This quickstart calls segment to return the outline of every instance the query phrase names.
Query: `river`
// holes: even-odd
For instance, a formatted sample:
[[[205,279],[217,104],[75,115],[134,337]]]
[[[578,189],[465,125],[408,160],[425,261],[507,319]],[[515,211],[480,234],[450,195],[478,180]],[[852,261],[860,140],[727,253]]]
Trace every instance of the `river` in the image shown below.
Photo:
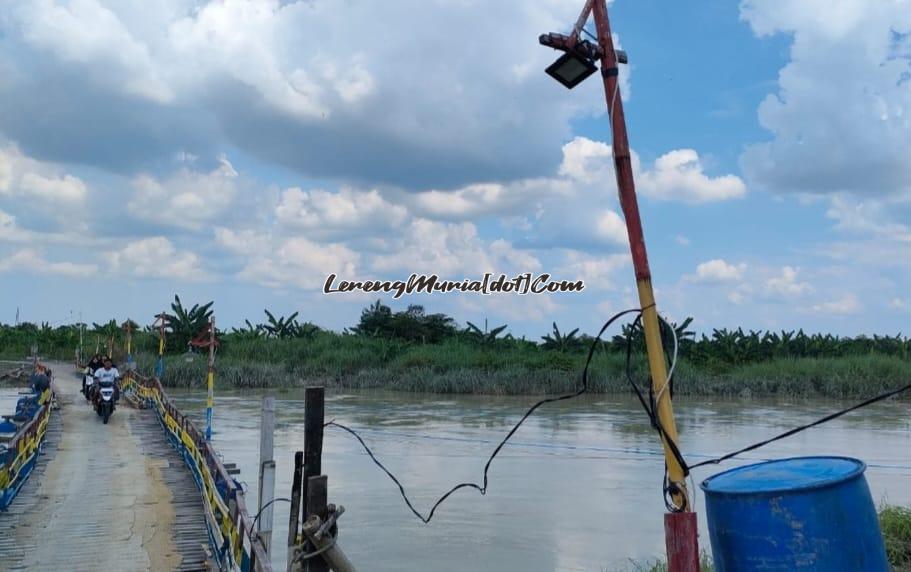
[[[642,410],[631,397],[594,395],[544,406],[531,416],[491,465],[488,495],[462,489],[441,505],[429,526],[421,523],[406,507],[395,485],[375,466],[354,438],[335,427],[326,428],[322,471],[329,476],[329,500],[347,508],[340,521],[340,545],[362,571],[607,571],[631,569],[631,560],[643,562],[663,555],[662,456]],[[359,431],[378,457],[401,480],[418,510],[426,513],[437,497],[456,483],[481,480],[485,461],[495,446],[535,399],[531,397],[445,396],[362,391],[326,394],[326,420],[334,419]],[[874,405],[724,464],[723,469],[762,459],[814,454],[848,455],[864,459],[874,500],[911,506],[911,420],[907,401]],[[682,449],[692,463],[740,447],[846,406],[841,401],[726,400],[703,398],[674,400]],[[261,392],[217,392],[213,439],[216,449],[242,470],[238,478],[248,486],[248,507],[255,514]],[[289,496],[294,451],[303,449],[303,390],[276,394],[276,497]],[[203,427],[205,414],[205,392],[170,391],[174,401]],[[285,562],[288,503],[276,504],[273,558],[276,564]],[[701,546],[709,549],[702,494],[697,489],[695,502],[700,514]],[[0,409],[13,412],[16,389],[0,388]],[[695,470],[696,483],[722,469],[706,467]]]
[[[441,505],[429,526],[420,522],[406,507],[394,483],[374,465],[354,438],[335,427],[326,428],[322,471],[329,476],[329,500],[347,508],[340,521],[340,544],[353,562],[369,572],[498,570],[535,571],[596,571],[629,570],[632,562],[654,559],[663,554],[662,455],[644,414],[632,397],[611,395],[587,397],[545,405],[529,418],[491,465],[488,495],[462,489]],[[438,496],[459,482],[481,481],[484,463],[495,445],[536,399],[516,397],[414,395],[385,392],[328,393],[326,401],[326,420],[334,419],[358,430],[377,456],[401,480],[417,509],[426,514]],[[875,500],[911,506],[911,419],[907,401],[875,405],[743,456],[743,460],[695,470],[696,483],[723,469],[762,459],[814,454],[855,456],[868,463],[867,477]],[[682,449],[691,463],[735,449],[846,406],[836,401],[724,400],[703,398],[675,400]],[[255,512],[261,392],[221,392],[216,395],[213,438],[217,450],[242,469],[240,479],[248,484],[251,512]],[[294,451],[303,449],[303,390],[276,394],[276,497],[289,497]],[[274,562],[284,562],[288,503],[280,503],[275,511]],[[205,395],[200,392],[171,392],[180,408],[204,423]],[[696,491],[702,546],[709,549],[701,490]]]

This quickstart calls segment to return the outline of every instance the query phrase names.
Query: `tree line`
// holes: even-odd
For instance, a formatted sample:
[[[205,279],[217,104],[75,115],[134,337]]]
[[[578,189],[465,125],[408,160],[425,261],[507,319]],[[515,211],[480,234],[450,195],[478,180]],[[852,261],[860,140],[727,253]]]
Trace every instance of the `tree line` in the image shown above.
[[[379,300],[363,309],[358,323],[338,333],[323,329],[310,322],[300,321],[298,312],[284,317],[264,309],[264,319],[256,323],[246,320],[244,327],[217,330],[219,342],[229,348],[232,343],[245,340],[294,339],[305,340],[320,336],[375,338],[406,344],[464,343],[487,349],[581,353],[587,351],[594,339],[578,329],[559,328],[556,322],[552,323],[551,331],[535,340],[513,337],[506,324],[482,327],[469,321],[461,327],[453,317],[440,313],[428,313],[422,305],[410,305],[404,310],[394,311]],[[682,322],[664,327],[665,346],[673,344],[671,327],[678,343],[680,355],[695,365],[738,365],[775,359],[836,357],[849,355],[878,354],[908,358],[911,353],[911,340],[901,334],[847,337],[816,333],[808,334],[803,331],[767,331],[735,329],[713,329],[710,334],[695,335],[689,328],[694,318],[688,318]],[[74,348],[78,345],[81,332],[86,352],[92,352],[97,347],[110,352],[115,346],[123,350],[125,330],[132,329],[136,351],[157,351],[157,326],[153,324],[142,327],[131,321],[118,324],[115,319],[104,323],[62,325],[54,327],[47,323],[37,324],[0,325],[0,346],[7,354],[11,348],[21,352],[36,344],[41,347]],[[169,311],[163,314],[168,353],[188,352],[190,341],[205,329],[213,313],[213,302],[185,306],[176,295]],[[621,333],[601,342],[602,350],[625,352],[628,344],[640,349],[644,338],[640,323],[623,325]]]

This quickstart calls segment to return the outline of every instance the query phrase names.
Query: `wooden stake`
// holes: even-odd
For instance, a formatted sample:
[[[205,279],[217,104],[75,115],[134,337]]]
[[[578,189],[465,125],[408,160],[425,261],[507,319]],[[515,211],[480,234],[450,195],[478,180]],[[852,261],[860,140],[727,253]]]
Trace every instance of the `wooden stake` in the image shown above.
[[[697,536],[698,532],[696,512],[683,512],[665,513],[666,546],[668,561],[668,572],[698,572],[700,568]]]
[[[348,559],[339,546],[337,540],[333,542],[331,535],[323,535],[321,536],[317,534],[322,525],[322,520],[318,517],[314,515],[306,521],[303,528],[303,532],[305,536],[317,550],[324,550],[321,556],[329,565],[334,572],[357,572],[354,566]],[[332,546],[326,546],[332,543]]]
[[[261,464],[260,479],[260,517],[258,521],[259,534],[267,554],[271,552],[273,517],[275,480],[276,464],[274,460],[268,460]]]
[[[307,387],[305,391],[305,408],[304,431],[305,429],[303,488],[302,497],[304,501],[302,515],[310,514],[306,504],[309,497],[307,492],[308,482],[310,478],[321,474],[321,457],[323,441],[324,407],[324,387]]]
[[[291,571],[293,548],[297,542],[297,538],[299,526],[299,519],[301,504],[301,495],[304,452],[296,451],[294,461],[294,468],[292,480],[292,487],[287,546],[288,546],[287,561],[287,571]]]
[[[327,476],[323,475],[311,477],[307,479],[307,495],[306,499],[307,513],[305,516],[305,521],[314,516],[318,517],[323,522],[328,516],[328,487]],[[321,555],[306,560],[303,568],[305,572],[329,572],[330,568]]]
[[[258,523],[258,529],[263,540],[267,553],[270,551],[273,519],[273,509],[271,505],[263,509],[274,498],[275,464],[273,458],[275,421],[274,416],[274,396],[265,396],[262,401],[259,477],[259,509],[260,519]]]

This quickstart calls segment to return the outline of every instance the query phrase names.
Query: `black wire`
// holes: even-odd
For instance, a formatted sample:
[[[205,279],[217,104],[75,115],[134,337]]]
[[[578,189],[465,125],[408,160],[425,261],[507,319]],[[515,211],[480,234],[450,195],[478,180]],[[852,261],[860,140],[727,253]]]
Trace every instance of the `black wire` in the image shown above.
[[[911,389],[911,384],[883,393],[847,408],[836,412],[819,419],[811,423],[803,425],[787,431],[771,438],[751,445],[733,452],[711,459],[694,464],[689,468],[695,468],[711,464],[717,464],[743,453],[751,451],[792,435],[819,425],[861,408],[897,395]]]
[[[634,335],[641,320],[641,313],[632,324],[630,332],[627,336],[626,367],[627,381],[633,389],[643,409],[649,418],[652,427],[657,431],[662,442],[666,444],[671,453],[681,468],[685,479],[689,474],[689,468],[676,442],[668,436],[661,422],[660,417],[657,412],[657,405],[652,385],[650,384],[648,390],[648,402],[634,377],[632,370],[632,347]],[[689,508],[689,499],[684,495],[684,503],[678,507],[673,501],[673,496],[681,492],[677,484],[671,481],[668,476],[667,462],[665,461],[664,473],[662,483],[662,492],[667,510],[671,512],[682,512]],[[670,391],[673,373],[666,381]],[[662,344],[666,352],[668,348],[667,344]],[[659,320],[659,326],[664,323]],[[670,329],[670,325],[665,325]]]
[[[253,520],[251,526],[250,536],[251,541],[255,532],[255,526],[257,521],[261,514],[266,508],[279,501],[292,502],[292,500],[284,497],[279,498],[275,498],[267,503],[258,511]]]
[[[591,343],[581,377],[581,387],[575,392],[551,398],[543,399],[532,405],[529,409],[496,447],[485,464],[483,475],[483,486],[476,483],[461,483],[453,487],[436,501],[426,517],[415,508],[408,497],[402,484],[377,458],[356,431],[333,420],[323,425],[341,428],[355,437],[373,461],[397,486],[408,508],[425,524],[429,523],[439,505],[455,492],[463,488],[473,488],[485,496],[488,486],[488,471],[495,457],[529,416],[542,405],[577,397],[588,391],[588,374],[595,350],[605,331],[619,318],[630,313],[638,313],[626,340],[626,376],[650,422],[681,468],[685,478],[690,475],[691,469],[711,464],[717,464],[741,454],[761,447],[832,420],[858,409],[910,390],[911,384],[881,394],[850,407],[831,414],[811,423],[800,426],[768,439],[730,453],[691,465],[687,464],[676,442],[670,439],[659,418],[653,388],[649,385],[647,399],[634,377],[632,369],[632,353],[633,337],[640,322],[642,311],[646,309],[628,309],[613,315],[603,326]],[[672,496],[683,493],[679,485],[669,479],[666,460],[662,484],[666,508],[671,512],[681,512],[689,509],[689,499],[684,496],[685,502],[681,507],[674,504]],[[673,373],[666,381],[669,391],[673,391]]]
[[[485,464],[483,475],[483,486],[476,483],[461,483],[454,486],[437,500],[426,517],[419,512],[413,505],[400,482],[376,457],[356,431],[342,424],[332,421],[327,422],[323,426],[335,426],[348,432],[356,438],[376,465],[397,485],[406,504],[413,514],[426,524],[430,522],[438,506],[454,493],[463,488],[469,488],[477,490],[481,495],[485,495],[488,487],[488,473],[491,463],[508,441],[524,422],[536,409],[545,404],[575,398],[588,391],[588,377],[590,365],[597,345],[605,331],[619,318],[629,313],[641,313],[641,309],[635,308],[622,311],[612,316],[603,326],[591,343],[584,368],[581,377],[581,387],[575,392],[555,397],[542,399],[530,407],[523,416],[496,447]]]

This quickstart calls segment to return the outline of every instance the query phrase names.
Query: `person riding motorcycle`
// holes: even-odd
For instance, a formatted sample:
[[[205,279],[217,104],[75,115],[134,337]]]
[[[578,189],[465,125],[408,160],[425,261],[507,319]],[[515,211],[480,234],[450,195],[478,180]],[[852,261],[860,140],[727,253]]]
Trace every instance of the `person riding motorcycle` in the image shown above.
[[[100,385],[103,382],[113,382],[114,386],[114,398],[115,404],[119,397],[119,387],[120,373],[118,369],[113,366],[113,361],[108,357],[103,358],[103,366],[94,372],[94,378],[96,382],[93,386],[93,403],[96,402]]]
[[[103,359],[101,355],[96,353],[89,361],[84,371],[82,386],[82,392],[88,399],[90,396],[86,390],[86,381],[85,376],[90,376],[94,378],[94,374],[98,369],[103,367]]]

